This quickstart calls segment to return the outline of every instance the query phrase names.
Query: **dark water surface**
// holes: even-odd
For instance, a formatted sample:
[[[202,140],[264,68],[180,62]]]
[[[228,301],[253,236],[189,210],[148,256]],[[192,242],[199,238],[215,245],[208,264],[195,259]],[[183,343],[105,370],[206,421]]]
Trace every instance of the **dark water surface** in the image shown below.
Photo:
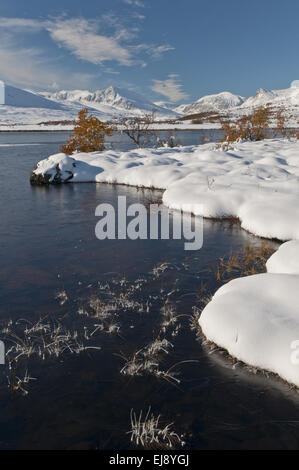
[[[162,415],[166,423],[173,422],[176,431],[185,435],[187,449],[264,449],[297,448],[299,436],[298,415],[298,395],[276,379],[252,374],[243,368],[233,368],[231,362],[219,353],[209,354],[209,350],[202,346],[189,326],[189,316],[180,316],[180,330],[168,329],[164,336],[174,344],[172,350],[161,359],[161,367],[166,370],[181,361],[192,360],[175,366],[180,385],[149,375],[133,377],[121,375],[120,371],[125,364],[120,355],[129,356],[158,336],[161,326],[161,308],[167,298],[178,314],[189,315],[197,304],[200,286],[206,283],[208,292],[212,294],[217,286],[212,268],[219,258],[250,243],[259,247],[261,240],[228,223],[204,221],[204,246],[198,253],[184,251],[182,241],[112,240],[100,241],[95,238],[95,207],[102,202],[111,202],[115,207],[118,195],[126,195],[128,202],[147,202],[148,194],[134,188],[96,184],[71,184],[54,187],[30,187],[29,175],[36,161],[58,151],[67,136],[62,133],[26,133],[10,134],[0,133],[0,166],[1,215],[0,238],[0,318],[4,325],[8,319],[23,319],[35,322],[41,317],[55,319],[73,329],[92,331],[97,321],[78,315],[78,308],[87,305],[92,295],[115,300],[133,290],[134,301],[150,305],[147,311],[139,311],[135,306],[120,308],[116,315],[120,331],[113,335],[100,331],[94,337],[93,344],[102,348],[75,355],[70,353],[50,360],[34,359],[19,366],[37,380],[29,382],[27,397],[7,388],[7,366],[2,366],[0,390],[0,449],[130,449],[130,409],[146,411],[150,405],[153,413]],[[68,300],[63,306],[54,298],[56,292],[66,290]],[[197,143],[201,133],[187,134],[185,144]],[[129,144],[118,137],[114,143],[115,148],[127,148]],[[153,267],[166,262],[159,277],[152,273]],[[142,289],[135,288],[141,278]]]

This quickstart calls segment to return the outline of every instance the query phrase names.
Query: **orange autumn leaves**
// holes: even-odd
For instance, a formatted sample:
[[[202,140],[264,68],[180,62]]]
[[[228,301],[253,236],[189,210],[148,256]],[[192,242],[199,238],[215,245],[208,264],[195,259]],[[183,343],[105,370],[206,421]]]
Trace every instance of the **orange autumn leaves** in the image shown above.
[[[77,151],[80,152],[88,152],[101,151],[105,150],[104,142],[105,136],[111,136],[113,132],[112,128],[108,125],[100,121],[99,119],[92,115],[88,116],[88,108],[79,111],[77,123],[67,143],[61,147],[61,152],[70,155]]]

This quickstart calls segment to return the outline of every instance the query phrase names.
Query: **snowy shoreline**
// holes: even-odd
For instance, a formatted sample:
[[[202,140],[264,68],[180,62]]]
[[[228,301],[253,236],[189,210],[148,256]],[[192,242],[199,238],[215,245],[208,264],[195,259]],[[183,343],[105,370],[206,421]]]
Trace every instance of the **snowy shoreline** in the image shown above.
[[[201,330],[206,339],[227,351],[230,356],[239,360],[254,368],[276,374],[289,383],[299,387],[299,327],[298,298],[297,294],[299,287],[299,241],[290,241],[281,245],[278,250],[268,260],[266,273],[239,278],[233,280],[219,288],[202,312],[198,322]]]
[[[95,152],[89,154],[79,153],[69,156],[60,153],[49,157],[39,162],[31,177],[32,184],[53,183],[102,182],[164,189],[163,203],[171,209],[181,210],[185,204],[191,205],[191,210],[194,214],[210,218],[234,217],[240,219],[242,228],[258,236],[286,241],[299,238],[299,142],[280,139],[271,139],[259,142],[244,142],[236,144],[227,151],[215,148],[215,143],[186,147],[147,149],[136,149],[125,152],[109,150],[99,153]]]
[[[205,337],[210,341],[225,349],[230,355],[254,367],[275,373],[288,382],[299,386],[299,320],[297,295],[299,285],[299,142],[294,140],[273,139],[259,142],[244,142],[236,144],[226,151],[215,149],[215,144],[174,148],[138,149],[127,152],[107,151],[100,153],[66,155],[57,154],[39,162],[31,177],[31,182],[37,184],[89,182],[121,184],[163,189],[163,203],[171,209],[180,210],[186,204],[190,204],[190,210],[196,215],[213,218],[235,217],[240,220],[242,228],[258,236],[286,241],[267,262],[267,273],[259,274],[233,280],[221,287],[203,311],[199,320],[199,325]]]
[[[189,132],[202,130],[213,131],[217,131],[221,130],[221,123],[210,123],[208,122],[200,124],[193,124],[189,121],[183,121],[179,122],[175,122],[172,124],[168,123],[162,124],[157,123],[147,130],[160,132],[167,131],[185,131]],[[73,131],[74,127],[73,125],[53,125],[41,124],[43,125],[35,124],[9,124],[5,125],[0,125],[0,133],[3,132],[52,132],[65,131],[69,132]],[[286,126],[285,129],[290,130],[295,130],[299,128],[299,124],[294,123],[290,126]],[[269,129],[276,129],[278,128],[274,125],[269,127]],[[121,131],[121,126],[118,126],[118,130]]]
[[[42,132],[65,131],[72,131],[75,127],[72,125],[53,125],[41,124],[43,125],[35,124],[9,124],[5,125],[0,125],[0,132],[35,132],[37,131]],[[217,130],[221,129],[221,125],[218,123],[214,123],[192,124],[188,121],[184,122],[176,122],[173,124],[166,123],[162,124],[157,123],[150,128],[149,131],[166,131],[170,130],[175,131],[185,131],[208,130]],[[120,128],[117,130],[121,130],[121,126],[117,126]]]

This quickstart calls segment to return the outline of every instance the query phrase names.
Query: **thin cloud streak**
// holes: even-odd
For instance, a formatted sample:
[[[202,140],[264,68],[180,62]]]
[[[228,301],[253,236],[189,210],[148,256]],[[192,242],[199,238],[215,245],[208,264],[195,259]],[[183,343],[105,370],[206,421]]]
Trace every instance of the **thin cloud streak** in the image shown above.
[[[154,84],[151,86],[151,90],[159,94],[164,96],[168,99],[173,103],[181,101],[188,98],[188,94],[182,91],[182,84],[178,80],[179,76],[176,74],[170,74],[166,80],[153,80]]]
[[[165,53],[174,48],[170,45],[144,44],[131,44],[132,40],[137,37],[139,30],[135,27],[127,28],[121,25],[118,19],[113,15],[105,15],[97,20],[89,20],[82,18],[59,18],[48,20],[40,20],[16,18],[0,18],[0,28],[12,34],[23,33],[33,34],[39,31],[45,30],[49,33],[50,37],[58,46],[66,49],[77,58],[91,63],[97,65],[102,65],[106,62],[113,61],[122,66],[128,66],[141,65],[145,62],[137,55],[144,52],[150,57],[155,58],[159,58]],[[114,35],[109,35],[105,34],[103,24],[108,22],[110,27],[114,27],[115,31]]]

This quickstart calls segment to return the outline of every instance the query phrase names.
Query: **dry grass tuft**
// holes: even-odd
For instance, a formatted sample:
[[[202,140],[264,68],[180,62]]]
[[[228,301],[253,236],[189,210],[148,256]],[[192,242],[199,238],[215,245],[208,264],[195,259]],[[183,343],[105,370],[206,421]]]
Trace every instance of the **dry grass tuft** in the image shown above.
[[[237,277],[242,277],[256,274],[266,272],[266,263],[268,258],[274,253],[275,249],[265,243],[264,241],[260,247],[255,247],[251,245],[248,245],[243,249],[237,252],[232,252],[229,257],[220,258],[219,264],[214,268],[216,280],[220,282],[227,282]]]
[[[131,429],[127,434],[131,434],[131,440],[135,445],[150,449],[151,448],[174,449],[185,445],[183,438],[185,436],[179,436],[173,429],[173,422],[166,425],[161,424],[161,415],[155,416],[151,412],[151,408],[150,406],[147,412],[143,418],[143,411],[142,409],[138,416],[132,408],[130,415]]]

